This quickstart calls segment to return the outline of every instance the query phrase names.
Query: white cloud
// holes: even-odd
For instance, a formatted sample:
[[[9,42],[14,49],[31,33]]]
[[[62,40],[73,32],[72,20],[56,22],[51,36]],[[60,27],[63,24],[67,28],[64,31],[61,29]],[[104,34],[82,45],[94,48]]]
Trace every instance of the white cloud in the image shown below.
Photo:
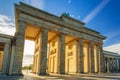
[[[34,41],[26,40],[25,40],[24,53],[24,55],[29,55],[27,54],[33,55],[34,53],[34,49],[35,45]]]
[[[5,15],[0,15],[0,33],[2,33],[2,34],[14,35],[15,31],[14,23],[12,21],[11,18]],[[27,65],[32,64],[33,61],[33,58],[32,58],[29,56],[28,55],[33,55],[34,54],[34,42],[33,41],[25,40],[25,48],[24,48],[24,54],[25,55],[23,60],[23,66]],[[27,56],[26,56],[27,55]]]
[[[107,5],[110,0],[103,0],[95,9],[88,14],[88,16],[83,19],[83,22],[87,23],[95,17],[103,8]]]
[[[31,64],[33,64],[33,55],[24,55],[23,59],[23,63],[22,66],[27,66]]]
[[[12,22],[11,18],[5,15],[0,15],[0,33],[4,34],[13,35],[14,35],[15,31],[14,23]]]
[[[120,43],[118,44],[116,44],[105,47],[103,47],[103,50],[109,51],[113,52],[118,53],[120,54]]]
[[[14,35],[15,31],[15,28],[11,27],[12,28],[6,27],[2,28],[4,27],[0,27],[0,33],[4,34],[13,35]]]
[[[31,64],[33,64],[33,60],[34,50],[35,45],[34,41],[26,40],[25,39],[24,52],[23,61],[23,65],[21,66],[27,66]]]
[[[4,34],[13,35],[14,35],[15,31],[14,23],[12,22],[11,18],[5,15],[0,15],[0,33]],[[34,43],[35,42],[26,40],[25,42],[24,55],[29,55],[27,54],[33,55],[34,51]],[[26,60],[26,59],[25,58],[25,60]]]

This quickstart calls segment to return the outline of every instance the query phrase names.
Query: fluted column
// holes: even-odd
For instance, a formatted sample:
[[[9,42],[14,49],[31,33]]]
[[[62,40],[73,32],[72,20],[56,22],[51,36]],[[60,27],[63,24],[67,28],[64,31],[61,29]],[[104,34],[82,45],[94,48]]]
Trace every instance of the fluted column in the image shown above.
[[[22,73],[21,72],[22,68],[23,54],[24,48],[25,34],[25,29],[26,25],[25,22],[24,22],[20,20],[18,20],[18,26],[16,27],[18,27],[17,31],[15,35],[15,42],[16,40],[15,45],[15,50],[13,64],[10,66],[12,66],[11,70],[12,68],[11,72],[12,71],[11,75],[21,75]]]
[[[112,58],[112,72],[114,72],[114,58]]]
[[[60,34],[59,39],[59,45],[58,49],[59,47],[58,58],[58,62],[57,67],[59,75],[60,74],[65,74],[65,34]]]
[[[95,72],[94,61],[94,43],[92,41],[90,44],[90,52],[89,57],[90,55],[89,59],[90,57],[89,63],[90,61],[89,66],[90,64],[89,69],[89,73],[94,73]]]
[[[40,45],[39,43],[40,47],[39,56],[38,69],[38,74],[41,75],[46,75],[47,61],[47,50],[48,36],[48,30],[43,28],[41,31],[39,38],[40,36]]]
[[[83,39],[79,39],[78,42],[78,59],[77,66],[78,64],[77,71],[79,73],[83,73],[84,71],[84,66],[83,62],[84,64],[83,60],[84,62],[83,57]]]
[[[117,60],[117,58],[115,58],[115,64],[116,72],[118,72]]]
[[[8,68],[8,57],[10,49],[10,45],[9,44],[5,44],[4,47],[3,59],[2,64],[2,70],[1,74],[4,75],[6,75],[8,71],[7,72]]]
[[[95,68],[95,73],[97,73],[99,69],[98,64],[99,66],[99,54],[98,56],[99,52],[98,45],[96,43],[94,46],[94,56]]]
[[[48,73],[52,72],[49,70],[51,70],[50,66],[51,67],[50,63],[51,65],[50,60],[50,42],[49,44],[48,55]]]
[[[14,67],[13,66],[14,62],[13,64],[14,60],[15,50],[15,39],[13,39],[11,49],[12,47],[11,52],[11,56],[10,63],[9,74],[10,75],[12,75],[12,70]]]
[[[110,58],[107,58],[107,73],[110,73]]]
[[[97,62],[97,72],[99,72],[99,48],[97,44],[97,52],[96,56]]]
[[[99,44],[99,73],[101,73],[105,72],[105,68],[104,59],[103,49],[102,44]]]

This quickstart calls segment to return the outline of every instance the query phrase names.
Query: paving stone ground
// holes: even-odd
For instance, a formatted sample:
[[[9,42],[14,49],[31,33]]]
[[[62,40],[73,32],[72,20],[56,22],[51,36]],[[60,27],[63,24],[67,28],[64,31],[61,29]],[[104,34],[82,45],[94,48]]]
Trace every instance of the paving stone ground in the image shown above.
[[[106,74],[98,74],[100,75],[96,74],[93,74],[89,75],[83,74],[69,75],[59,75],[51,74],[48,76],[40,76],[30,73],[26,73],[26,75],[25,73],[23,77],[21,76],[0,76],[0,80],[120,80],[120,73],[116,73]]]

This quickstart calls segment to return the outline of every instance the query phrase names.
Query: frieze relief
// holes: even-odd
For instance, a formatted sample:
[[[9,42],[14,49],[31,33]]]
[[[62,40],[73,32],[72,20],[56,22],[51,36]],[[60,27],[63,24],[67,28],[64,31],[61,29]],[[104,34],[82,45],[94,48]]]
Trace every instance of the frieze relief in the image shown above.
[[[73,54],[72,50],[71,52],[68,52],[67,54],[68,56],[72,56]]]
[[[73,47],[72,43],[71,45],[68,45],[68,49],[71,50]]]
[[[55,41],[53,42],[52,43],[52,47],[56,46],[55,45]]]
[[[52,55],[56,53],[56,48],[52,50],[51,50],[50,54]]]

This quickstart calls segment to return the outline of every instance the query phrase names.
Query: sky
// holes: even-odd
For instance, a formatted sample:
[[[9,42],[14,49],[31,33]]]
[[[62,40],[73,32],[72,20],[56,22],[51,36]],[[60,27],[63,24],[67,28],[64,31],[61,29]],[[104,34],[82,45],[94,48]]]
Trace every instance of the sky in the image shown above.
[[[45,11],[53,14],[59,16],[63,13],[65,13],[65,12],[70,14],[70,16],[87,24],[85,26],[91,29],[95,30],[99,32],[103,35],[107,37],[106,41],[105,39],[104,42],[104,47],[108,47],[114,45],[120,44],[120,0],[0,0],[0,33],[8,34],[10,35],[14,35],[15,29],[15,24],[14,26],[15,21],[14,14],[14,3],[19,4],[20,1],[35,7],[41,9]],[[34,43],[29,41],[30,42],[26,41],[26,45],[28,42],[28,46],[31,42],[32,45],[34,45]],[[24,51],[27,53],[29,53],[32,51],[28,52],[27,51],[29,50]],[[33,50],[32,52],[34,52]]]

